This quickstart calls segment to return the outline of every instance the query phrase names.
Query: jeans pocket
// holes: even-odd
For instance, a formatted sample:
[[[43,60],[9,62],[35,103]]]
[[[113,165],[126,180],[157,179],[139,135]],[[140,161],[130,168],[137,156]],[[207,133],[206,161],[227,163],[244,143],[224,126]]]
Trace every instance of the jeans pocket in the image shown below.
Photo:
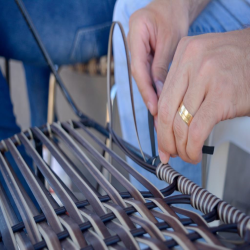
[[[77,32],[74,41],[73,46],[70,57],[72,63],[81,62],[86,62],[93,58],[99,57],[107,53],[108,40],[110,27],[111,26],[111,22],[107,22],[107,23],[85,28],[80,28]]]

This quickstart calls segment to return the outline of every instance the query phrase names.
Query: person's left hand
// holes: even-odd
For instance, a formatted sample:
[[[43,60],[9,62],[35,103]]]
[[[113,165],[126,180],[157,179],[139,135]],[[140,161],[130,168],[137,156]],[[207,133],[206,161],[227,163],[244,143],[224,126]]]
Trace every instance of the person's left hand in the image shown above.
[[[206,139],[209,135],[215,124],[223,120],[230,119],[241,116],[250,116],[250,29],[225,33],[208,34],[192,37],[186,37],[181,40],[177,48],[172,65],[166,79],[160,98],[158,105],[158,114],[157,131],[158,145],[160,158],[163,163],[167,163],[170,156],[179,155],[185,162],[197,163],[201,160],[202,154],[202,147]],[[183,121],[178,112],[178,109],[182,101],[188,111],[194,116],[189,126]]]

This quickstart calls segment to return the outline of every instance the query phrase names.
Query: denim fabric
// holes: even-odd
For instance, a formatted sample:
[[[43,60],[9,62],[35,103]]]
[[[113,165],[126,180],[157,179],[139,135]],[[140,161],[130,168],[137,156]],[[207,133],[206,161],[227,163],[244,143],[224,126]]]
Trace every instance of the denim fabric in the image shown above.
[[[250,25],[250,6],[249,1],[239,0],[221,0],[219,1],[211,1],[210,3],[192,24],[189,30],[189,35],[197,35],[210,32],[223,32],[241,29],[246,25]],[[118,107],[121,123],[122,131],[124,139],[136,146],[138,146],[133,122],[132,111],[129,95],[130,95],[127,74],[126,61],[124,48],[120,31],[116,27],[113,40],[114,44],[115,76],[115,82],[117,86],[117,93]],[[133,84],[135,104],[135,109],[139,135],[143,150],[149,154],[151,154],[151,149],[148,129],[147,114],[147,110],[134,80],[133,79]],[[137,10],[147,5],[152,0],[147,0],[143,1],[139,0],[118,0],[115,6],[113,20],[121,22],[127,35],[129,28],[129,17]],[[179,158],[171,158],[169,163],[175,169],[188,178],[201,185],[201,163],[194,165],[186,163]],[[153,183],[159,188],[165,187],[166,183],[158,180],[155,176],[138,166],[129,159],[127,159],[129,163],[133,167]],[[141,190],[145,190],[145,188],[132,177],[130,177],[132,183]]]
[[[86,62],[95,57],[99,57],[106,54],[108,40],[109,30],[112,20],[112,16],[115,0],[107,0],[103,1],[97,0],[85,1],[77,0],[73,1],[67,0],[41,1],[25,0],[23,1],[44,44],[54,63],[58,65],[71,64],[79,62]],[[31,115],[31,125],[39,126],[46,122],[47,116],[47,108],[49,71],[41,52],[38,47],[14,0],[0,2],[0,56],[23,61],[27,84]],[[3,138],[0,132],[0,139]],[[0,130],[1,132],[1,121],[0,123]]]
[[[46,48],[52,59],[57,65],[70,64],[80,62],[85,62],[94,57],[99,57],[106,54],[108,41],[109,30],[112,20],[112,16],[115,0],[107,0],[103,1],[97,0],[86,1],[76,0],[73,1],[67,0],[42,1],[24,0],[23,1]],[[24,66],[31,114],[31,126],[39,126],[46,123],[47,117],[48,89],[49,77],[50,71],[35,41],[14,0],[0,1],[0,55],[7,58],[20,60],[24,62]],[[0,140],[7,138],[21,131],[16,122],[10,97],[9,89],[5,79],[0,70],[0,98],[1,102],[0,117]],[[29,195],[34,202],[32,194],[16,165],[13,158],[7,153],[7,157],[13,169]],[[20,221],[21,219],[0,172],[0,180],[11,201]],[[25,152],[23,147],[19,147],[20,152],[23,156],[29,167],[33,169],[31,160]]]
[[[36,28],[40,35],[45,46],[53,60],[57,65],[70,64],[78,62],[87,62],[90,58],[100,56],[106,54],[109,29],[112,20],[112,16],[115,0],[107,0],[103,1],[97,0],[86,1],[76,0],[72,1],[68,0],[41,1],[23,0],[27,10],[31,17]],[[47,66],[44,59],[14,0],[0,2],[0,26],[1,38],[0,55],[9,58],[20,60],[26,63]]]
[[[28,64],[24,64],[25,73],[27,86],[27,90],[29,102],[30,109],[31,123],[31,127],[38,126],[39,126],[46,123],[47,121],[48,98],[49,84],[50,69],[48,67],[44,66],[36,66]]]

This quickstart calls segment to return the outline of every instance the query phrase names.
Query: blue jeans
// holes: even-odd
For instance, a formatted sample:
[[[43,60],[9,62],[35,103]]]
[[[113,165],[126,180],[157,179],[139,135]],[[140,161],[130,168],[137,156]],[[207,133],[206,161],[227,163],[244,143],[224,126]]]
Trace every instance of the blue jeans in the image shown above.
[[[103,1],[97,0],[86,1],[76,0],[72,1],[68,0],[41,1],[23,0],[23,1],[44,44],[54,63],[58,65],[72,64],[80,62],[86,62],[95,57],[97,58],[106,54],[110,26],[112,21],[112,17],[115,0],[107,0]],[[48,85],[50,71],[31,33],[14,0],[8,1],[0,1],[0,55],[6,58],[14,59],[22,61],[24,65],[31,115],[31,126],[38,126],[46,123],[47,115]],[[0,124],[0,139],[5,138],[1,133],[1,121]],[[1,80],[0,84],[4,84]]]
[[[246,25],[250,25],[250,0],[220,0],[216,1],[212,1],[197,18],[190,27],[188,35],[198,35],[211,32],[223,32],[241,29]],[[127,74],[126,61],[124,48],[120,31],[116,27],[113,40],[114,44],[115,78],[115,82],[117,86],[117,92],[118,108],[121,122],[121,126],[124,139],[128,141],[135,146],[138,146],[133,123],[132,110],[129,95],[130,95]],[[140,139],[143,149],[146,153],[151,154],[151,150],[147,120],[147,110],[134,80],[133,79],[133,84],[136,116]],[[115,6],[113,20],[121,22],[127,35],[129,28],[129,18],[135,11],[146,6],[152,0],[118,0]],[[170,158],[170,165],[183,175],[197,183],[199,185],[201,185],[201,163],[194,165],[185,162],[178,158]],[[130,165],[136,169],[159,188],[165,187],[166,183],[160,181],[152,174],[141,168],[129,159],[127,159]],[[145,188],[131,176],[130,178],[132,183],[141,190]]]
[[[93,56],[97,58],[107,53],[107,48],[110,25],[112,21],[112,17],[115,0],[107,0],[103,1],[97,0],[86,1],[76,0],[63,0],[43,1],[23,0],[24,3],[44,44],[54,63],[59,66],[62,65],[89,61]],[[0,2],[0,56],[11,59],[21,60],[24,66],[30,107],[31,119],[31,126],[39,126],[46,123],[47,117],[48,89],[50,71],[35,41],[14,0]],[[10,97],[9,89],[5,79],[0,70],[0,98],[1,102],[0,117],[0,140],[7,138],[21,131],[16,122]],[[31,198],[34,201],[32,194],[11,156],[7,153],[8,160]],[[7,189],[0,173],[0,180],[17,214],[20,221],[21,219],[10,194]],[[29,166],[33,169],[32,165],[32,161],[26,154],[23,147],[20,147],[20,152]]]

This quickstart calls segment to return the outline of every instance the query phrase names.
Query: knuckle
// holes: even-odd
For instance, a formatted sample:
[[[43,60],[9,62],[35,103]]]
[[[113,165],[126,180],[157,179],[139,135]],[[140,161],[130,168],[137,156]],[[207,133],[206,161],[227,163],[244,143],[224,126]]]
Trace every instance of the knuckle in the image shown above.
[[[168,74],[167,70],[162,67],[158,67],[154,69],[152,69],[152,74],[153,78],[159,80],[164,83],[166,79],[167,74]]]
[[[186,49],[188,51],[192,53],[193,52],[199,52],[203,50],[204,44],[201,40],[197,38],[192,38],[194,39],[190,39],[187,44]]]
[[[166,145],[167,152],[172,155],[177,155],[178,153],[175,143],[174,145],[169,143]]]
[[[166,76],[168,72],[168,69],[166,65],[163,66],[163,64],[159,62],[155,62],[153,66],[152,70],[156,75],[157,73],[164,74]]]
[[[191,38],[187,36],[181,38],[178,46],[182,47],[187,45],[189,41]]]
[[[217,60],[212,56],[208,56],[204,58],[202,59],[204,60],[202,60],[200,68],[199,73],[200,76],[205,77],[203,76],[209,74],[216,68]]]
[[[199,154],[193,151],[189,152],[191,151],[188,151],[188,160],[186,160],[190,163],[194,164],[198,164],[200,162],[199,155]]]
[[[186,152],[185,145],[181,144],[182,143],[177,143],[177,147],[176,152],[177,150],[178,155],[182,160],[186,162],[190,162],[190,158],[188,156]]]
[[[194,164],[198,164],[200,162],[199,155],[198,150],[197,152],[195,147],[195,149],[193,148],[194,149],[187,148],[188,162]]]
[[[203,50],[204,45],[203,44],[200,40],[201,39],[193,38],[189,38],[189,40],[185,43],[185,47],[183,51],[182,62],[187,62],[193,60],[198,57],[199,57]]]
[[[182,160],[187,161],[189,160],[185,152],[185,149],[181,146],[183,145],[177,144],[176,150],[178,155]]]
[[[134,25],[135,21],[136,23],[138,19],[139,21],[138,16],[139,12],[140,14],[140,10],[139,10],[135,12],[130,16],[129,21],[129,28],[130,28]]]
[[[136,25],[139,29],[143,24],[143,23],[147,21],[148,20],[147,15],[148,17],[147,11],[144,10],[144,9],[140,9],[138,10],[131,15],[129,19],[129,28],[131,28],[131,27]]]
[[[198,156],[195,157],[191,158],[193,159],[189,158],[188,162],[192,164],[198,164],[200,161],[198,157]]]
[[[179,155],[182,160],[189,163],[192,163],[192,160],[190,158],[183,154],[184,155]]]

